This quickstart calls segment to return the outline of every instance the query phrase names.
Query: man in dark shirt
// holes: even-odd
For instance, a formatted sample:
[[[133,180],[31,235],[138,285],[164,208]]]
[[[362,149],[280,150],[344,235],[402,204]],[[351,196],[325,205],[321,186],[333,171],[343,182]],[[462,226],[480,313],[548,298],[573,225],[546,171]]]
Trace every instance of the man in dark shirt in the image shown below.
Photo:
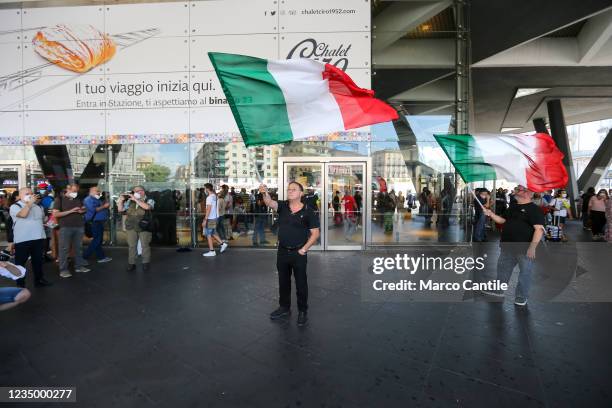
[[[308,288],[306,271],[307,263],[307,253],[310,247],[316,243],[320,235],[319,226],[319,219],[315,211],[306,204],[302,203],[302,198],[304,193],[302,185],[294,181],[289,183],[287,190],[287,201],[276,201],[272,200],[265,185],[261,185],[259,190],[263,195],[265,205],[277,211],[279,219],[277,264],[279,283],[279,308],[270,314],[270,318],[274,320],[290,314],[291,294],[291,274],[293,273],[296,285],[297,304],[299,313],[297,322],[298,326],[303,326],[307,323],[308,295]]]
[[[53,208],[53,213],[59,224],[59,259],[60,277],[64,278],[68,278],[72,276],[68,268],[68,259],[71,247],[74,252],[75,268],[75,272],[84,273],[90,271],[86,267],[87,263],[82,256],[82,241],[84,233],[84,219],[83,215],[86,210],[78,196],[79,187],[78,184],[72,184],[67,186],[65,193],[56,197]]]
[[[544,233],[544,215],[537,205],[532,202],[533,193],[521,185],[514,189],[516,202],[509,207],[502,216],[495,215],[493,211],[486,209],[484,213],[499,224],[505,224],[501,235],[500,254],[497,265],[497,277],[500,282],[505,283],[509,281],[513,270],[518,262],[520,272],[515,297],[515,305],[520,306],[526,306],[528,298],[532,271],[536,254],[536,249]],[[484,291],[488,295],[504,297],[503,292],[489,291]]]

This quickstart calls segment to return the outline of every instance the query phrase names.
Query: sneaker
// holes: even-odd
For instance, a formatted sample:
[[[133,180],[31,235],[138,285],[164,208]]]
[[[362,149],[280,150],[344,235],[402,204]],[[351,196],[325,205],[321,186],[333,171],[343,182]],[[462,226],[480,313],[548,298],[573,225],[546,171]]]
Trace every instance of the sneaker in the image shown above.
[[[275,320],[285,316],[289,316],[291,313],[290,309],[284,307],[280,307],[274,311],[270,314],[270,319]]]
[[[130,272],[136,270],[136,265],[134,264],[128,264],[127,271]]]
[[[223,253],[228,247],[228,246],[227,242],[223,242],[220,248],[220,253]]]
[[[298,315],[297,324],[297,325],[301,327],[306,325],[308,321],[307,312],[303,311],[300,311]]]
[[[68,278],[72,277],[72,274],[68,271],[61,271],[60,274],[59,274],[61,278]]]
[[[216,256],[216,252],[214,250],[212,251],[206,252],[201,255],[204,257],[212,257]]]
[[[505,296],[503,291],[497,290],[481,290],[481,293],[489,296],[498,297],[503,297]]]
[[[75,272],[80,273],[86,273],[90,271],[91,270],[83,266],[75,268]]]
[[[112,258],[108,257],[105,257],[105,258],[98,260],[97,263],[106,263],[112,261]]]
[[[525,306],[527,303],[527,298],[521,297],[522,296],[517,296],[515,299],[514,304],[518,306]]]

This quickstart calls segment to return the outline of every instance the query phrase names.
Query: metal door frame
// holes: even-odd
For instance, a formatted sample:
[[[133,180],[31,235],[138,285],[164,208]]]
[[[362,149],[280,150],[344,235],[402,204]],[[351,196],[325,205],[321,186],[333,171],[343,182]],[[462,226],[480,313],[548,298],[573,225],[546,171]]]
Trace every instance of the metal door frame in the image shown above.
[[[321,245],[312,249],[319,250],[362,250],[366,248],[371,239],[371,158],[362,156],[339,157],[287,156],[278,158],[278,197],[280,200],[285,199],[286,189],[285,179],[288,174],[287,169],[287,165],[301,165],[303,166],[320,164],[322,169],[322,180],[323,190],[321,200],[321,214],[320,218],[321,224]],[[363,239],[361,246],[357,245],[328,245],[328,209],[330,204],[327,193],[328,185],[328,173],[329,165],[335,165],[337,164],[360,164],[364,166],[363,185],[362,217]]]
[[[27,186],[26,161],[24,160],[12,160],[0,160],[0,166],[13,167],[17,170],[18,181],[18,185],[17,190]],[[35,189],[35,186],[31,188]]]

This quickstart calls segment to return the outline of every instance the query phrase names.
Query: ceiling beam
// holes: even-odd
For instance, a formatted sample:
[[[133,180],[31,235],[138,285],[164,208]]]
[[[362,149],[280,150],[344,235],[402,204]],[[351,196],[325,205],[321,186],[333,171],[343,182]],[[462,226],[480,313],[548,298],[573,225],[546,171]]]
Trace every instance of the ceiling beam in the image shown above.
[[[415,102],[432,101],[455,102],[455,82],[452,80],[442,80],[429,83],[425,85],[404,91],[389,98],[390,101],[410,101]]]
[[[601,51],[602,48],[612,36],[612,9],[590,18],[581,30],[577,38],[579,55],[579,63],[583,64],[588,62]]]
[[[433,2],[414,2],[408,1],[400,2],[396,2],[386,8],[378,15],[373,19],[374,30],[373,49],[376,51],[381,51],[395,42],[404,36],[411,30],[438,14],[452,4],[452,0],[442,0]]]
[[[386,48],[382,50],[375,50],[373,54],[373,63],[376,68],[384,69],[399,68],[454,68],[455,62],[455,39],[401,39]]]
[[[473,68],[506,67],[529,67],[562,66],[574,67],[585,66],[607,66],[612,65],[612,53],[608,53],[600,52],[590,61],[581,62],[578,40],[575,38],[555,38],[543,37],[500,53],[473,64]],[[601,45],[599,49],[608,49],[606,45]]]

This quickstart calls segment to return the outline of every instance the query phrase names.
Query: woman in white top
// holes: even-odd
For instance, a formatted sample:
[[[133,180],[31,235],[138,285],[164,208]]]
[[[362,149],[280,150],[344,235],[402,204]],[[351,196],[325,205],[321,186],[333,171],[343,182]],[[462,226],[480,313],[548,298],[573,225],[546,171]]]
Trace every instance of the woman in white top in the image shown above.
[[[229,244],[220,238],[216,231],[218,219],[218,211],[217,196],[213,188],[212,184],[206,182],[205,187],[207,195],[206,202],[206,210],[203,225],[204,234],[207,238],[209,249],[209,251],[204,253],[203,256],[208,257],[216,256],[216,253],[214,249],[213,240],[220,244],[220,253],[223,253],[227,248]]]

